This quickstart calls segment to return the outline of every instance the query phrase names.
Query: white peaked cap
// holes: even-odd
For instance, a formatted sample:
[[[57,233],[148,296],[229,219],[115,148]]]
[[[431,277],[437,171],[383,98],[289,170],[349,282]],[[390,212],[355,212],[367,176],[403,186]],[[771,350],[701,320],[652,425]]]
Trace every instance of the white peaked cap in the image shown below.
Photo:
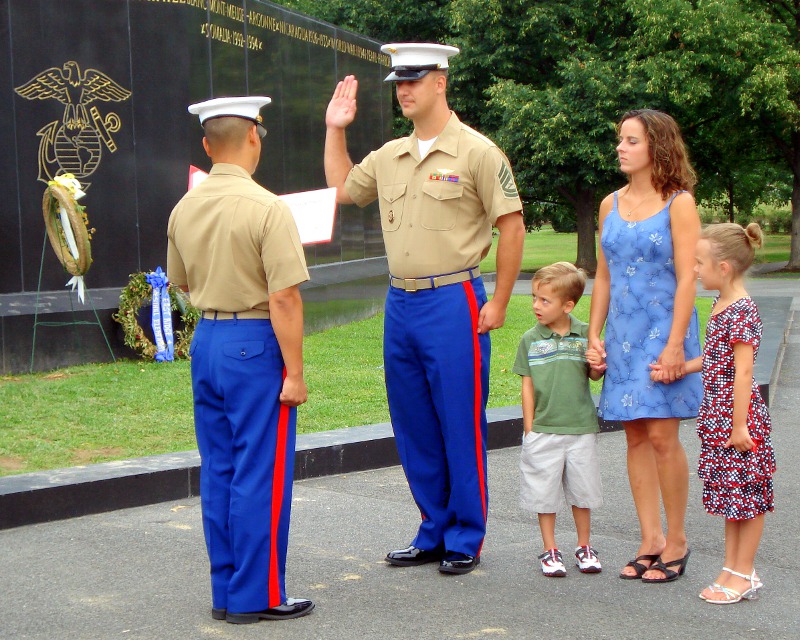
[[[391,43],[381,46],[381,52],[390,54],[392,66],[390,74],[386,77],[384,81],[415,80],[420,79],[430,71],[436,69],[445,69],[449,67],[448,58],[461,52],[457,47],[430,43]]]
[[[260,124],[262,119],[259,113],[260,108],[272,102],[271,97],[261,96],[246,96],[244,97],[221,97],[190,105],[188,109],[189,113],[199,116],[201,125],[207,120],[220,117],[239,117]]]

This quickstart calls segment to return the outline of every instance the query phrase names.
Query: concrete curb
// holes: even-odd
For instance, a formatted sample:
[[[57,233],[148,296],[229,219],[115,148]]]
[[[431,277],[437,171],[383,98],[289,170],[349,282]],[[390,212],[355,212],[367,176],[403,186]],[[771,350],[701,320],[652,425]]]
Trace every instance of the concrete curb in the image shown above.
[[[0,529],[4,529],[181,499],[199,495],[200,458],[198,452],[194,451],[167,454],[0,478]],[[308,434],[297,435],[294,479],[299,480],[399,465],[391,424],[383,423]],[[488,450],[518,445],[522,427],[521,407],[488,409]],[[619,430],[621,425],[603,422],[601,431]]]

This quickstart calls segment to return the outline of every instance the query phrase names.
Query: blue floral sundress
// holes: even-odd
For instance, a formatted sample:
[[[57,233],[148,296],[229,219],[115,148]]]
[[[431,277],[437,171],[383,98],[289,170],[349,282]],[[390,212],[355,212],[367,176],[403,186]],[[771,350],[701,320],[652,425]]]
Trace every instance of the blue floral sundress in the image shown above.
[[[680,191],[673,195],[662,210],[647,219],[636,221],[624,221],[618,211],[618,193],[614,192],[613,208],[604,221],[601,243],[610,274],[610,300],[605,332],[607,363],[598,415],[607,420],[627,421],[644,418],[692,418],[697,416],[702,396],[702,381],[699,373],[687,375],[682,380],[666,384],[651,381],[649,365],[657,360],[666,345],[671,327],[676,284],[669,207]],[[700,355],[698,320],[694,309],[684,342],[686,361]]]

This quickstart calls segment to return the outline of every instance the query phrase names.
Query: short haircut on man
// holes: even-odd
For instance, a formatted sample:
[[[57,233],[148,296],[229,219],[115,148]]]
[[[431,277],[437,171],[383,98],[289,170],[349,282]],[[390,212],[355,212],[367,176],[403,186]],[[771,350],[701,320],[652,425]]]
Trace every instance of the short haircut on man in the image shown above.
[[[205,121],[203,125],[205,136],[211,146],[224,145],[237,146],[243,143],[249,131],[256,123],[244,118],[223,116],[210,119]]]
[[[550,286],[554,294],[563,299],[577,304],[582,296],[586,285],[586,272],[569,262],[562,261],[544,267],[536,271],[533,278],[533,284]]]

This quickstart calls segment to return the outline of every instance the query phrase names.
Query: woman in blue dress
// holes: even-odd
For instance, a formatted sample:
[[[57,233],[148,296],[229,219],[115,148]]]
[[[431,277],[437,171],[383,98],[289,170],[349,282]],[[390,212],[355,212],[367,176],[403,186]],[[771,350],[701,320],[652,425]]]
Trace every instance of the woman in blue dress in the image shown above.
[[[621,170],[629,178],[626,186],[606,197],[600,205],[598,267],[592,295],[589,335],[589,362],[606,373],[598,412],[604,419],[622,421],[626,433],[628,474],[641,531],[641,543],[634,559],[623,568],[620,578],[657,582],[673,581],[683,574],[689,554],[684,524],[688,495],[688,463],[678,432],[680,419],[696,418],[702,394],[700,374],[686,374],[685,362],[700,354],[695,298],[694,251],[700,232],[700,222],[692,192],[696,180],[677,124],[669,115],[651,109],[626,112],[618,126],[619,144],[616,148]],[[650,381],[650,365],[657,362],[665,372],[663,382]],[[666,516],[666,534],[661,524],[661,502]],[[599,336],[605,324],[605,341]]]

